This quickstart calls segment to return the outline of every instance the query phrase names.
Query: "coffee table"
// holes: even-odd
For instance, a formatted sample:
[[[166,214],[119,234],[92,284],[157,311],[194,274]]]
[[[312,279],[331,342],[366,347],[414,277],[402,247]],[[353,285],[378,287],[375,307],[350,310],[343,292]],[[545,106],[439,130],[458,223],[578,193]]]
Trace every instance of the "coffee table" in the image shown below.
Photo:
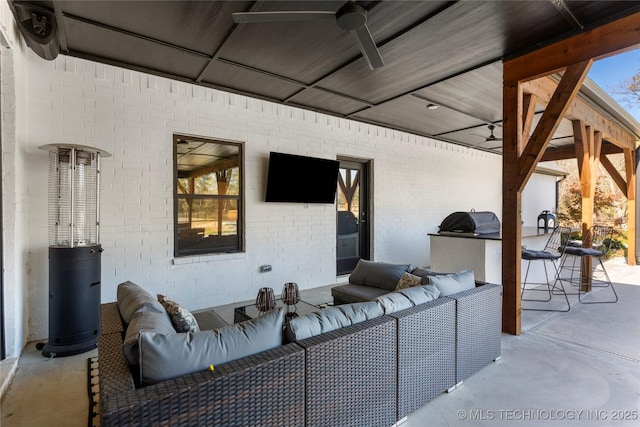
[[[320,310],[320,307],[301,300],[295,305],[287,305],[280,299],[276,299],[276,308],[283,307],[285,315],[285,325],[290,319]],[[262,314],[258,309],[254,303],[249,305],[242,306],[234,308],[234,323],[240,322],[257,318]]]

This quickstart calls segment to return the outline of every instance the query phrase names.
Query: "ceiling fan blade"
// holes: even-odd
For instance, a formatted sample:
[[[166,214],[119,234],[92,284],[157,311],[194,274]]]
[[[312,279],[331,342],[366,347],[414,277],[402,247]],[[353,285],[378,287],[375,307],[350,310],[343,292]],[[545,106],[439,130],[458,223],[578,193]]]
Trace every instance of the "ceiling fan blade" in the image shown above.
[[[351,32],[353,35],[359,48],[371,69],[382,67],[385,64],[371,35],[367,26],[364,25],[358,29]]]
[[[310,21],[335,20],[335,13],[328,11],[273,11],[269,12],[236,12],[231,14],[235,23],[256,23],[279,22]]]

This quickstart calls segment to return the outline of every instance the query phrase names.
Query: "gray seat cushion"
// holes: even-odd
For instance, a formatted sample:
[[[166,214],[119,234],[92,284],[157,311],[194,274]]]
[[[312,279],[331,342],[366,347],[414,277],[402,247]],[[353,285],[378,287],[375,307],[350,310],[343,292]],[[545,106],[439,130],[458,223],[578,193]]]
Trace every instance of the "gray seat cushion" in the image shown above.
[[[605,256],[603,252],[596,249],[591,248],[575,247],[567,247],[565,251],[566,254],[578,256],[585,256],[600,257]]]
[[[412,266],[407,264],[394,264],[382,262],[375,262],[359,259],[358,263],[349,278],[349,283],[356,284],[367,285],[391,291],[395,290],[397,284],[403,273],[412,271]]]
[[[350,284],[344,284],[332,288],[331,290],[334,301],[338,301],[343,303],[362,302],[371,301],[377,297],[391,292],[388,290],[366,285]]]
[[[199,371],[208,369],[210,365],[217,365],[274,348],[282,344],[283,309],[279,308],[257,318],[219,329],[215,331],[207,331],[166,334],[154,332],[141,332],[139,338],[139,352],[141,384],[147,385]]]
[[[527,260],[555,260],[561,257],[558,253],[558,255],[548,252],[544,251],[527,249],[523,249],[521,253],[522,259]]]

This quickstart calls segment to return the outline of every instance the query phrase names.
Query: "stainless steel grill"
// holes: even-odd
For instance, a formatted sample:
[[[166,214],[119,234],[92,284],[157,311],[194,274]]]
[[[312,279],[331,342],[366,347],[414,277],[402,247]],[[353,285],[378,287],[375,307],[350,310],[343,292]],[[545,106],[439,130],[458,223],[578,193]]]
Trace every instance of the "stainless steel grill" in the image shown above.
[[[480,212],[472,211],[470,212],[455,212],[449,215],[444,219],[439,227],[439,233],[462,233],[478,235],[495,234],[500,233],[501,229],[500,222],[497,216],[492,212]]]

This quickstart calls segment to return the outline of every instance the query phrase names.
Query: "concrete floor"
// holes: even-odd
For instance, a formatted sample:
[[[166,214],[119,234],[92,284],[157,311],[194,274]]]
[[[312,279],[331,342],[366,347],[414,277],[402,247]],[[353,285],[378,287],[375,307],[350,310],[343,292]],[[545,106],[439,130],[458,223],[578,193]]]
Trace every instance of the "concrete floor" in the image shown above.
[[[469,378],[456,390],[441,395],[410,415],[401,427],[490,425],[495,426],[569,426],[640,426],[640,285],[640,266],[628,267],[623,261],[611,260],[607,265],[621,300],[615,304],[582,305],[578,303],[575,296],[571,296],[571,310],[567,313],[522,312],[522,332],[520,336],[502,335],[502,358]],[[87,384],[87,358],[97,354],[97,350],[75,356],[50,360],[43,358],[31,342],[21,356],[16,374],[4,395],[0,408],[0,427],[48,425],[70,427],[87,425],[88,409]],[[316,304],[330,301],[330,286],[302,292],[302,299]],[[242,303],[216,308],[226,320],[232,322],[233,308]],[[590,298],[606,297],[607,289],[598,289]],[[9,363],[2,361],[2,375],[7,375]]]

